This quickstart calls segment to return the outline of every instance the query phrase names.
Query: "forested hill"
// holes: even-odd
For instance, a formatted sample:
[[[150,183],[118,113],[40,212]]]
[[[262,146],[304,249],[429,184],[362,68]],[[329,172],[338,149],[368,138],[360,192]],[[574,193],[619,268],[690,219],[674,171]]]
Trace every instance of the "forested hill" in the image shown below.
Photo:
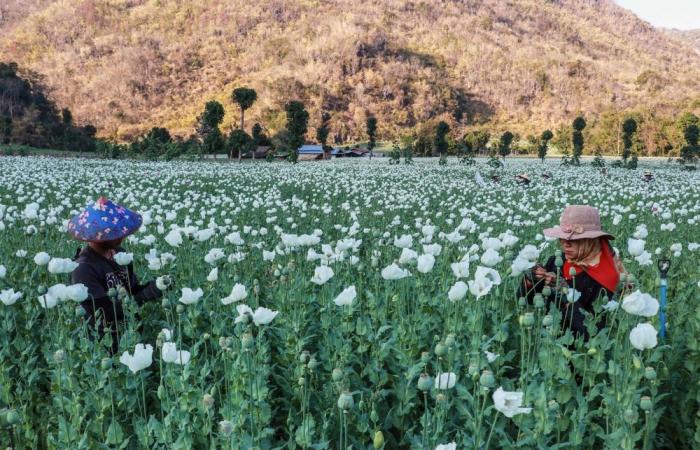
[[[700,58],[688,42],[653,27],[609,0],[304,0],[209,0],[205,2],[174,0],[11,0],[0,5],[5,22],[0,32],[0,61],[16,61],[21,69],[39,74],[55,102],[70,109],[78,123],[93,122],[100,135],[129,140],[154,126],[165,126],[175,134],[189,135],[206,101],[217,98],[226,107],[224,130],[239,120],[229,96],[233,88],[247,85],[257,90],[259,99],[246,114],[249,125],[258,120],[272,133],[284,125],[283,103],[291,99],[303,100],[310,113],[310,129],[318,124],[322,110],[330,113],[331,138],[345,141],[362,138],[367,114],[378,117],[380,139],[388,139],[438,120],[447,120],[455,134],[481,124],[497,130],[507,128],[524,136],[566,124],[580,113],[590,119],[586,133],[600,132],[590,141],[607,148],[623,115],[634,112],[640,124],[640,137],[651,147],[665,147],[676,138],[667,128],[682,111],[700,111]]]

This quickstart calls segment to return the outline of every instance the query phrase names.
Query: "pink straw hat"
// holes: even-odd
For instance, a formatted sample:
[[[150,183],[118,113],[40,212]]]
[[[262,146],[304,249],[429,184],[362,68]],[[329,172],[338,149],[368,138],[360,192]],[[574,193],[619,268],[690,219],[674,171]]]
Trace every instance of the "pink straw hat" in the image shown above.
[[[600,220],[599,211],[594,207],[583,205],[572,205],[565,208],[560,219],[560,225],[543,230],[543,234],[548,237],[569,240],[576,240],[603,237],[614,239],[614,236],[602,230]]]

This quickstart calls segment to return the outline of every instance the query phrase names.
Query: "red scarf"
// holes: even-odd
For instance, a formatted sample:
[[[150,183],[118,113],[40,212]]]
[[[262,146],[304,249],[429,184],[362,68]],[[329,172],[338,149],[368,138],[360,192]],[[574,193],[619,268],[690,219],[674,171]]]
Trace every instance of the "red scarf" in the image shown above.
[[[571,268],[575,269],[577,275],[584,271],[592,278],[610,292],[615,292],[619,281],[619,274],[617,270],[612,252],[610,246],[607,242],[603,241],[601,244],[601,251],[600,260],[598,264],[592,266],[582,267],[572,264],[568,260],[564,262],[563,271],[563,275],[566,280],[570,280],[574,277],[569,273]]]

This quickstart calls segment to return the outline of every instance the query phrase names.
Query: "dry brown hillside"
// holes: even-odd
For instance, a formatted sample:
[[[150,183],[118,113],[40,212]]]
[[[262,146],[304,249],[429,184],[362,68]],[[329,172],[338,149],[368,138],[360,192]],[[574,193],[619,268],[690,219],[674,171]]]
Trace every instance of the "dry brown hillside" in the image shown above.
[[[700,107],[700,59],[687,43],[670,37],[608,0],[373,0],[209,0],[198,2],[183,0],[11,0],[0,7],[7,22],[0,33],[0,60],[17,61],[20,66],[42,74],[57,104],[70,107],[78,121],[94,122],[102,135],[130,138],[155,125],[164,126],[181,135],[192,133],[195,118],[209,99],[219,99],[227,109],[224,129],[239,119],[228,97],[234,87],[247,85],[257,89],[259,100],[247,114],[248,125],[260,120],[271,132],[283,126],[282,104],[292,98],[306,102],[315,126],[322,109],[332,113],[332,134],[344,140],[361,138],[367,113],[378,116],[380,137],[387,138],[426,121],[444,117],[457,129],[484,122],[522,132],[533,132],[571,120],[576,113],[588,114],[643,108],[666,115]]]
[[[699,58],[700,56],[700,29],[692,30],[687,30],[667,29],[666,32],[675,38],[684,41],[694,47],[698,53]]]

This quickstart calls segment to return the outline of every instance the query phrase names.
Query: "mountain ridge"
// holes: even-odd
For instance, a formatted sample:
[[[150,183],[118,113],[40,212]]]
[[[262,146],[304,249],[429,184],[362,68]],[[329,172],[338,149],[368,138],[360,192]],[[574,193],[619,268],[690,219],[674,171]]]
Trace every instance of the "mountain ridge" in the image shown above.
[[[176,134],[189,135],[206,101],[216,98],[226,106],[225,130],[238,123],[238,111],[228,98],[232,89],[245,84],[258,90],[258,101],[246,114],[248,128],[259,120],[273,133],[284,125],[283,103],[294,98],[304,101],[311,114],[310,126],[318,125],[321,110],[330,112],[332,134],[339,142],[362,138],[367,114],[378,116],[380,138],[388,139],[438,120],[447,120],[456,132],[480,125],[529,133],[570,122],[577,113],[592,116],[623,111],[644,111],[668,117],[700,108],[700,61],[687,41],[655,28],[608,0],[433,1],[267,0],[252,5],[242,0],[210,0],[206,6],[175,0],[46,0],[26,3],[24,18],[8,12],[14,21],[0,36],[0,60],[11,60],[40,75],[57,103],[70,107],[77,121],[93,122],[103,136],[130,140],[153,126],[166,126]]]

